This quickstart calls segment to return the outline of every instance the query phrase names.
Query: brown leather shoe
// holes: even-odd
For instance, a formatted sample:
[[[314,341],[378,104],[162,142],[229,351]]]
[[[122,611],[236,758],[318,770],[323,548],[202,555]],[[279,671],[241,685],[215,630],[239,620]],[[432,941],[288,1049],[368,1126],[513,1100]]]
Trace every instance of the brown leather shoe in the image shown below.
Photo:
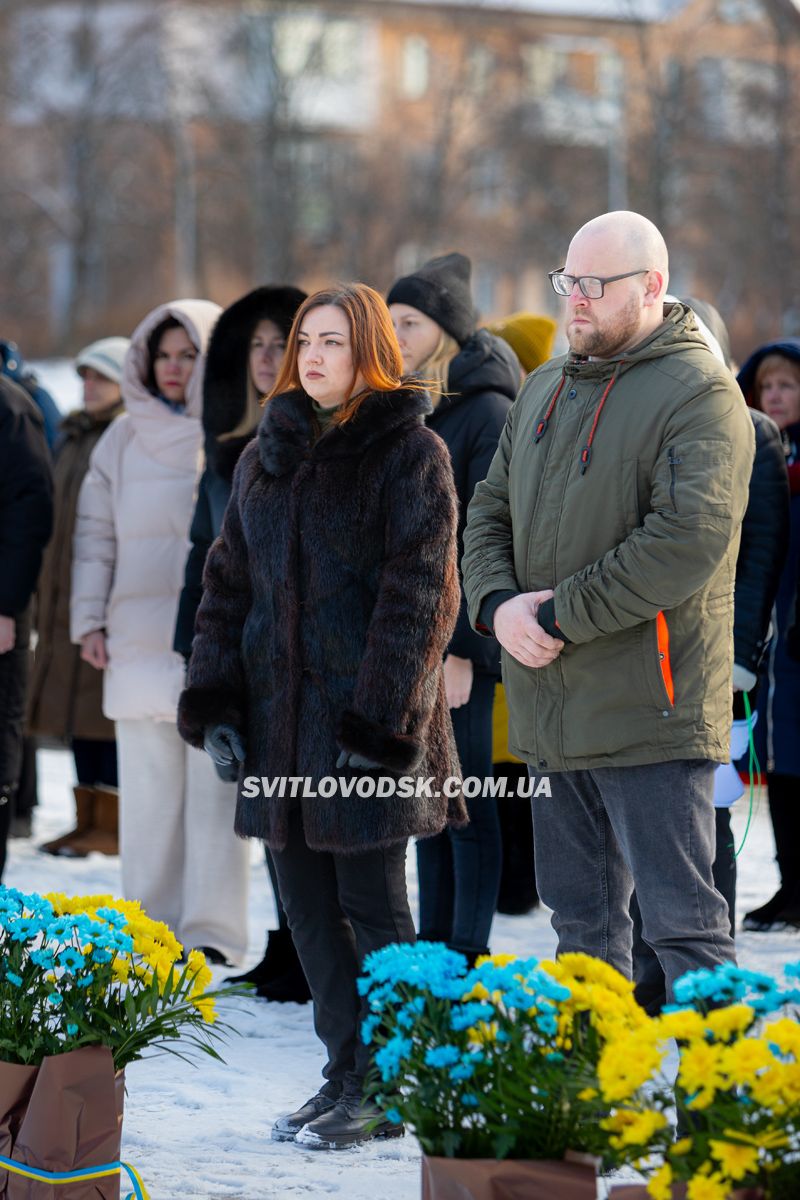
[[[92,826],[73,840],[76,855],[84,856],[92,852],[98,852],[105,855],[114,856],[119,853],[118,826],[119,799],[117,790],[108,786],[97,785],[94,789],[94,816]]]
[[[42,851],[56,856],[73,857],[83,857],[88,852],[79,848],[80,839],[92,828],[94,821],[94,813],[95,793],[93,788],[82,785],[78,785],[73,788],[76,806],[76,827],[69,832],[38,847]]]

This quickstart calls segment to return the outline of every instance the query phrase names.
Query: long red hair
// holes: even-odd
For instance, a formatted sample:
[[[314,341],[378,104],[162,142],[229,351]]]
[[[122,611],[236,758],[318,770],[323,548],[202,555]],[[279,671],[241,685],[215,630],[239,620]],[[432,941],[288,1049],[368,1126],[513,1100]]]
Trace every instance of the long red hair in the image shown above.
[[[402,356],[388,308],[382,296],[370,286],[360,283],[350,283],[315,292],[305,300],[295,315],[279,373],[274,386],[267,399],[291,390],[303,390],[298,370],[298,335],[308,311],[324,306],[333,306],[342,310],[347,317],[350,328],[353,373],[352,388],[360,374],[365,386],[345,402],[335,419],[340,424],[352,419],[368,394],[375,391],[394,391],[402,385],[424,391],[424,386],[416,381],[404,381]]]

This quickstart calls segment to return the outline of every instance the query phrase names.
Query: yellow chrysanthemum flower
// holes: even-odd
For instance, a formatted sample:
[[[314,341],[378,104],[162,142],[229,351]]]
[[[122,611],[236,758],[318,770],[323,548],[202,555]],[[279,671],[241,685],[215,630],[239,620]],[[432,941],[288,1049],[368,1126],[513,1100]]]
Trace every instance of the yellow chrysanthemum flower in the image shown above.
[[[130,961],[126,956],[116,955],[112,964],[112,977],[115,982],[123,983],[127,983],[129,979],[131,967]]]
[[[793,1055],[796,1059],[800,1059],[800,1025],[798,1021],[787,1018],[781,1018],[765,1026],[763,1032],[764,1039],[776,1045],[782,1055]]]
[[[723,1047],[697,1041],[687,1046],[681,1053],[678,1074],[678,1083],[688,1093],[697,1093],[690,1106],[697,1108],[706,1108],[713,1098],[716,1090],[722,1086],[723,1080],[721,1065],[721,1055]]]
[[[704,1038],[705,1026],[701,1014],[693,1010],[681,1010],[676,1012],[664,1013],[654,1020],[654,1024],[659,1035],[665,1038],[674,1038],[680,1041],[691,1041]]]
[[[197,1009],[205,1023],[209,1024],[213,1024],[216,1020],[215,1001],[211,998],[207,998],[199,997],[197,998],[192,998],[190,1002]]]
[[[673,1144],[670,1149],[670,1154],[673,1156],[681,1156],[689,1152],[692,1147],[692,1138],[687,1136],[677,1140]]]
[[[661,1063],[663,1055],[662,1051],[650,1041],[633,1035],[611,1042],[603,1048],[598,1065],[598,1079],[604,1099],[613,1103],[629,1099],[651,1076]]]
[[[722,1048],[721,1066],[731,1085],[742,1086],[752,1085],[761,1071],[774,1065],[775,1059],[765,1038],[741,1038],[729,1045]]]
[[[518,961],[519,956],[515,954],[506,952],[507,953],[498,953],[491,955],[481,955],[476,959],[475,966],[478,967],[486,963],[490,963],[495,966],[502,968],[514,962]]]
[[[620,1149],[625,1146],[646,1146],[657,1131],[666,1127],[667,1119],[663,1114],[653,1110],[644,1110],[640,1112],[633,1112],[621,1110],[600,1121],[600,1127],[614,1134],[609,1140],[614,1148]]]
[[[744,1004],[737,1004],[728,1006],[709,1012],[705,1018],[705,1023],[708,1030],[717,1038],[726,1040],[734,1036],[744,1034],[751,1026],[755,1018],[755,1012],[753,1008]]]
[[[650,1177],[647,1183],[647,1189],[653,1200],[672,1200],[672,1187],[673,1173],[669,1164],[665,1163]]]
[[[744,1179],[746,1175],[754,1172],[758,1169],[759,1154],[758,1149],[752,1146],[737,1144],[733,1142],[711,1139],[709,1143],[710,1152],[720,1165],[725,1174],[732,1180],[737,1181]]]
[[[729,1184],[720,1173],[696,1175],[687,1183],[687,1200],[729,1200]]]
[[[467,1030],[468,1038],[472,1044],[479,1045],[496,1042],[499,1027],[498,1022],[494,1021],[489,1023],[485,1022],[480,1022],[476,1025],[471,1027]]]

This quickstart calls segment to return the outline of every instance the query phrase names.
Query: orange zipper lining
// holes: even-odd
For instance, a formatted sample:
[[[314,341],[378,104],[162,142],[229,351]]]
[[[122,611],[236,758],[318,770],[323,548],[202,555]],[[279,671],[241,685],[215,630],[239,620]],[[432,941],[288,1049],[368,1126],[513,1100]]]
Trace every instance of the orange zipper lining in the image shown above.
[[[656,619],[657,631],[657,641],[659,656],[659,663],[664,684],[670,703],[674,706],[674,686],[669,651],[669,631],[664,613],[659,611]]]

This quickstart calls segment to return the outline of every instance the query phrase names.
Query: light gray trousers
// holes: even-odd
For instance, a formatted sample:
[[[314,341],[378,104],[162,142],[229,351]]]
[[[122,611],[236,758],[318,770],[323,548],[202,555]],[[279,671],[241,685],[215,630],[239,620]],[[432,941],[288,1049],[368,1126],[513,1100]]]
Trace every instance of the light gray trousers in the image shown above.
[[[715,764],[702,760],[682,760],[663,763],[550,774],[551,797],[540,795],[532,800],[537,888],[544,903],[553,909],[552,924],[558,935],[558,953],[581,951],[609,962],[630,979],[632,968],[632,924],[629,911],[631,894],[635,885],[641,912],[644,938],[657,954],[666,978],[668,1000],[672,1002],[674,981],[684,972],[736,960],[726,902],[713,885],[712,866],[716,850],[713,793]]]

